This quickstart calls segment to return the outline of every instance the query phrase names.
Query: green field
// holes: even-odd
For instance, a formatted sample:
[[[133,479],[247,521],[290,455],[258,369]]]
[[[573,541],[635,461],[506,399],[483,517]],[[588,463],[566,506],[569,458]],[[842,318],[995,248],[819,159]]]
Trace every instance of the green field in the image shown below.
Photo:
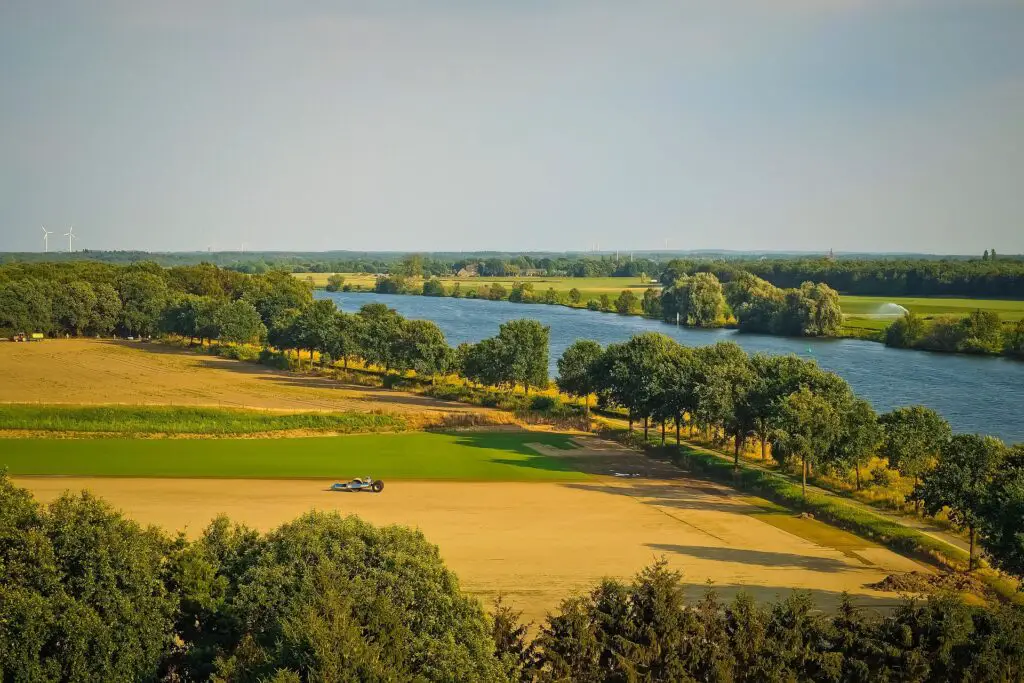
[[[11,475],[179,477],[347,479],[358,476],[391,479],[494,481],[579,480],[587,477],[570,466],[568,461],[539,454],[524,444],[539,443],[564,450],[573,447],[567,435],[532,433],[428,433],[424,432],[285,439],[174,439],[152,440],[105,439],[0,439],[0,468],[6,467]]]
[[[535,292],[543,292],[552,287],[558,292],[567,292],[575,287],[584,295],[584,300],[591,297],[596,298],[602,294],[615,295],[626,289],[632,290],[640,296],[649,286],[660,290],[660,285],[635,277],[608,277],[586,278],[558,277],[480,277],[460,278],[452,276],[440,278],[446,289],[450,290],[458,282],[463,292],[497,283],[509,290],[514,283],[521,282],[532,284]],[[377,276],[365,274],[341,274],[345,279],[345,283],[364,289],[372,289]],[[324,287],[330,274],[324,273],[294,273],[295,277],[309,281],[316,287]]]
[[[844,314],[852,316],[875,315],[885,303],[897,304],[920,315],[928,317],[943,315],[964,316],[978,309],[994,311],[1004,320],[1015,321],[1024,318],[1024,301],[991,299],[977,299],[934,297],[883,297],[849,296],[843,295],[841,299],[841,306]]]
[[[234,435],[296,430],[344,433],[358,433],[405,430],[405,422],[398,416],[368,413],[283,413],[268,411],[176,406],[77,406],[30,404],[0,404],[0,429],[58,432],[109,432],[129,434],[189,434]]]

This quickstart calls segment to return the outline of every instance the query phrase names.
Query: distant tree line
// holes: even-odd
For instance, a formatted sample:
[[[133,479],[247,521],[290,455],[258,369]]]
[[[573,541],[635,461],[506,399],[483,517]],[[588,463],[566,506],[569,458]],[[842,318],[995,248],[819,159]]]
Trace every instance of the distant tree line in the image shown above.
[[[607,579],[582,596],[568,597],[544,620],[533,640],[513,608],[499,600],[491,616],[461,590],[456,576],[444,566],[438,550],[420,532],[397,526],[377,528],[354,517],[313,511],[264,534],[218,517],[193,541],[140,526],[89,493],[65,494],[44,507],[0,472],[0,677],[4,681],[267,681],[271,683],[401,681],[544,683],[552,682],[677,681],[1014,681],[1024,676],[1024,612],[1016,606],[969,607],[952,596],[903,601],[886,617],[858,608],[845,596],[834,613],[820,613],[807,594],[797,592],[776,602],[758,603],[746,592],[725,603],[711,590],[695,603],[687,602],[680,576],[658,561],[627,583]]]
[[[586,401],[595,394],[600,404],[625,409],[631,431],[635,421],[642,421],[646,441],[651,423],[661,426],[661,443],[666,443],[666,425],[674,425],[677,444],[683,427],[732,447],[737,468],[741,450],[752,440],[759,442],[762,459],[770,448],[772,457],[786,467],[794,464],[800,469],[805,493],[808,474],[813,470],[853,473],[860,489],[863,470],[875,455],[886,458],[891,468],[916,481],[911,500],[920,501],[931,515],[946,508],[952,520],[968,531],[971,544],[969,566],[974,567],[976,537],[994,565],[1024,578],[1024,504],[1024,444],[1008,447],[995,438],[972,435],[953,435],[949,425],[935,411],[919,406],[898,408],[879,417],[865,400],[858,398],[844,379],[796,356],[749,355],[731,341],[695,348],[683,346],[663,334],[645,333],[602,349],[595,341],[578,340],[559,359],[557,384],[561,391]]]

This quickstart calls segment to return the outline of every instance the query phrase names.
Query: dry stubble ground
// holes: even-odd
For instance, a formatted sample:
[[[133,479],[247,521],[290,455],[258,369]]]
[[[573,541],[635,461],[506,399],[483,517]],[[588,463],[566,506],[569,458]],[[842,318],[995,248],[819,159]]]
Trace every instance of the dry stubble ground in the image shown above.
[[[486,409],[448,402],[404,392],[342,384],[329,378],[303,376],[254,364],[186,351],[177,347],[125,341],[78,339],[58,339],[35,343],[0,343],[0,402],[15,403],[122,404],[143,405],[194,405],[298,411],[379,411],[402,413],[494,412]]]
[[[822,607],[833,605],[843,590],[851,593],[859,604],[883,608],[896,604],[897,596],[865,587],[892,572],[922,567],[876,545],[785,513],[766,513],[761,503],[738,495],[728,488],[682,477],[674,469],[591,439],[581,449],[572,453],[582,470],[596,474],[588,481],[572,483],[490,483],[390,481],[381,495],[330,493],[327,481],[23,477],[16,480],[46,502],[67,489],[89,489],[140,522],[196,534],[218,513],[266,531],[313,508],[356,514],[376,524],[398,523],[421,529],[460,578],[464,587],[487,602],[501,591],[531,620],[538,621],[565,596],[591,587],[603,576],[627,578],[659,556],[683,572],[695,598],[708,580],[726,597],[743,588],[767,600],[795,588],[811,590]],[[230,360],[190,354],[153,345],[67,340],[34,344],[9,344],[0,349],[0,401],[225,405],[294,410],[324,409],[457,410],[463,407],[406,394],[310,380]],[[599,474],[614,471],[642,472],[643,478],[623,479]]]

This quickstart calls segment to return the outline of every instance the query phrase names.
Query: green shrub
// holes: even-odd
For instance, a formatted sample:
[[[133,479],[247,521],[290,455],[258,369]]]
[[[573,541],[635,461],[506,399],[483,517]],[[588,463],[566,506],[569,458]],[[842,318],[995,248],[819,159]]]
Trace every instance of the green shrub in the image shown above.
[[[880,488],[889,488],[894,484],[897,478],[897,474],[888,468],[882,465],[878,465],[872,469],[870,473],[871,477],[871,485]]]

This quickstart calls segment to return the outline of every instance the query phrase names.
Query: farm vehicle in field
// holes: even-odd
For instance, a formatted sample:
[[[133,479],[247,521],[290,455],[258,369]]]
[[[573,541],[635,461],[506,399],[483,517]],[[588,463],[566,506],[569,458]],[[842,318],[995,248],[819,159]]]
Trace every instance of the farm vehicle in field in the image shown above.
[[[384,487],[384,481],[378,480],[368,477],[356,478],[348,482],[332,484],[330,491],[369,491],[374,493],[378,493],[382,491]]]

